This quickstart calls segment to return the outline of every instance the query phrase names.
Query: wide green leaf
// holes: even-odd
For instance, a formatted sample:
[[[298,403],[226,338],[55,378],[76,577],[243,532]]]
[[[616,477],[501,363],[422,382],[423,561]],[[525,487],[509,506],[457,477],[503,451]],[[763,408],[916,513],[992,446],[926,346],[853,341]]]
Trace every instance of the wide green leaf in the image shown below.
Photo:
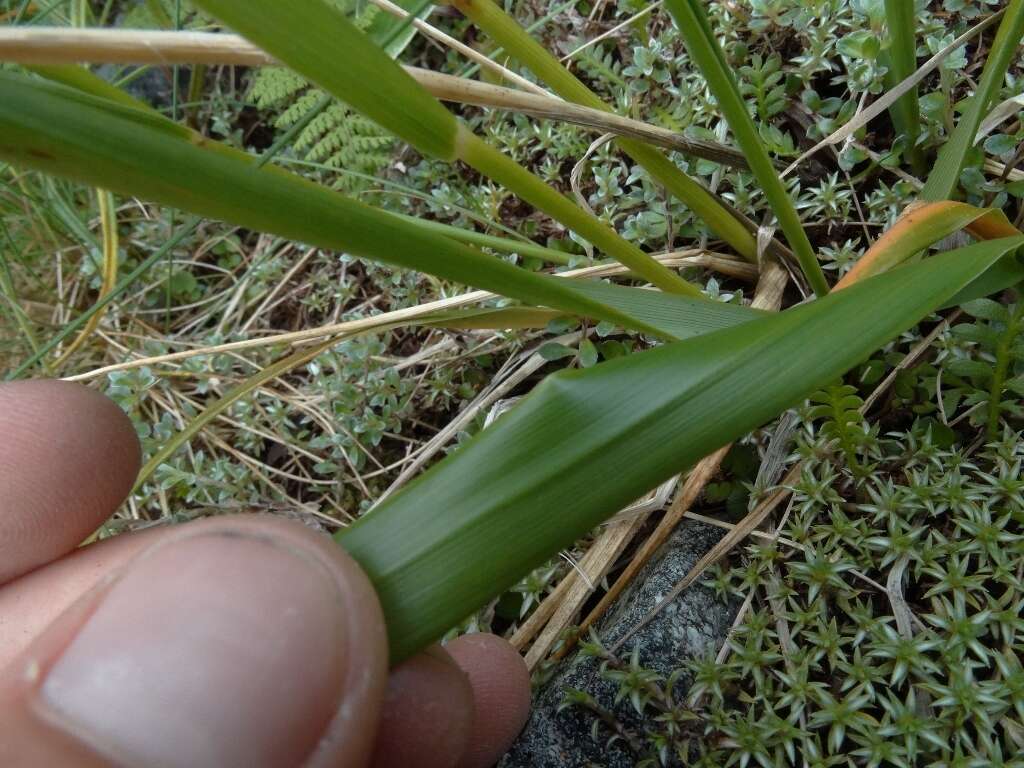
[[[382,599],[394,663],[436,640],[449,627],[637,497],[714,450],[752,430],[850,368],[928,314],[1004,255],[1024,245],[1024,237],[978,243],[868,280],[820,300],[763,319],[580,370],[551,375],[521,403],[486,430],[337,537],[367,572]]]
[[[258,168],[255,158],[216,142],[152,113],[126,107],[60,85],[0,71],[0,157],[15,164],[81,180],[92,185],[181,208],[211,218],[375,260],[417,270],[535,304],[605,320],[656,335],[673,336],[663,330],[601,303],[575,288],[570,281],[528,272],[450,239],[411,220],[382,212],[274,167]],[[713,312],[722,305],[701,300]]]

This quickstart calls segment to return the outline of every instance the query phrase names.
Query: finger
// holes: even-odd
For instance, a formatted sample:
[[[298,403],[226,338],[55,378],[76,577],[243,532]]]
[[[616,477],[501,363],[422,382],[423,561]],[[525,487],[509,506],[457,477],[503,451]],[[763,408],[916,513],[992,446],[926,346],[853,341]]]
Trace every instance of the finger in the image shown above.
[[[468,677],[444,650],[435,647],[427,654],[421,654],[393,670],[389,678],[373,762],[377,766],[420,764],[455,765],[468,744],[473,708],[473,696]],[[34,638],[73,603],[103,579],[104,575],[120,568],[139,552],[168,535],[177,535],[181,529],[167,527],[116,537],[80,550],[45,569],[37,571],[0,590],[0,669],[22,654]],[[261,524],[270,518],[255,516],[247,519],[250,524]]]
[[[467,747],[473,722],[473,693],[468,677],[442,648],[435,646],[399,665],[391,671],[381,715],[372,765],[376,768],[453,768],[457,766]]]
[[[37,571],[0,590],[0,669],[21,653],[39,633],[80,596],[95,586],[106,573],[117,569],[142,550],[167,535],[177,535],[181,528],[162,528],[118,537],[87,547],[45,569]],[[455,750],[466,719],[462,696],[468,676],[454,676],[434,658],[413,667],[403,665],[391,673],[380,734],[374,756],[374,765],[400,764],[409,752],[416,755],[413,765],[426,755],[441,756],[441,766]],[[448,644],[457,661],[473,672],[480,694],[481,725],[470,752],[497,745],[482,758],[484,764],[519,732],[528,706],[528,678],[522,661],[508,645],[492,636],[475,635]],[[407,704],[422,698],[417,692],[432,687],[449,703],[446,719],[440,725]],[[249,525],[281,524],[271,517],[257,516],[246,518]],[[194,526],[230,521],[232,517],[190,524]],[[400,749],[390,751],[379,748],[383,742]],[[397,693],[404,689],[412,694],[407,700]],[[424,675],[421,683],[413,673]]]
[[[220,518],[183,526],[151,546],[69,608],[0,677],[0,764],[8,765],[281,766],[365,765],[369,757],[386,676],[386,640],[379,604],[366,577],[338,546],[297,524],[263,518]]]
[[[39,568],[7,584],[0,587],[0,669],[4,668],[25,651],[35,638],[39,635],[74,603],[147,547],[179,531],[179,527],[166,526],[136,533],[120,535],[79,549],[44,568]]]
[[[486,768],[494,765],[509,748],[526,723],[530,706],[530,677],[524,660],[507,641],[491,634],[473,634],[460,637],[445,645],[446,650],[467,675],[473,691],[474,707],[473,725],[460,768]]]
[[[80,385],[64,382],[39,380],[0,384],[0,584],[53,560],[73,549],[113,512],[129,492],[139,467],[140,451],[134,428],[122,411],[109,399]]]

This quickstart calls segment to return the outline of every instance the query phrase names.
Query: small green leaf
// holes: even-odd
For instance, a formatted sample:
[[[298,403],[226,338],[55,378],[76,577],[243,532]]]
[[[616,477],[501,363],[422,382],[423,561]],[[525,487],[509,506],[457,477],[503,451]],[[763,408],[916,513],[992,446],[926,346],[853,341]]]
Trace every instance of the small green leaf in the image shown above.
[[[1010,319],[1009,312],[1006,307],[999,303],[987,298],[981,298],[966,303],[962,305],[963,310],[970,315],[977,318],[991,321],[1006,322]]]
[[[1004,134],[995,134],[987,138],[984,143],[984,147],[985,151],[991,154],[999,156],[1008,155],[1014,152],[1016,148],[1016,141],[1011,137]]]
[[[994,372],[992,366],[977,360],[963,359],[957,359],[946,363],[945,369],[952,374],[981,381],[990,380]]]
[[[876,33],[870,30],[859,30],[843,36],[838,42],[837,49],[841,54],[853,59],[874,60],[878,55],[880,48],[880,40]]]
[[[958,324],[951,329],[952,333],[957,337],[966,341],[982,344],[990,348],[994,348],[998,341],[998,333],[985,325],[981,324]]]
[[[589,368],[595,365],[598,360],[598,351],[593,342],[588,339],[584,339],[580,344],[579,349],[579,358],[581,366],[585,368]]]
[[[550,361],[555,361],[566,358],[576,356],[576,350],[563,344],[554,342],[547,342],[538,349],[538,354],[544,359]]]

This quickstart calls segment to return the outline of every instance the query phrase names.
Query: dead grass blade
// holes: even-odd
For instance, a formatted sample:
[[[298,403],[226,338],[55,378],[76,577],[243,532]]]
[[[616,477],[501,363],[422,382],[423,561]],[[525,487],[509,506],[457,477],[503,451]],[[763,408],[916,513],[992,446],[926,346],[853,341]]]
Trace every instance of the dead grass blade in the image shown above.
[[[100,215],[102,242],[102,281],[99,297],[101,301],[111,293],[117,285],[118,267],[118,239],[115,207],[112,193],[97,188],[96,193]],[[101,306],[90,317],[78,335],[54,363],[54,369],[58,370],[94,332],[100,323],[106,307]]]
[[[911,204],[906,208],[898,221],[880,237],[845,276],[834,286],[833,291],[843,289],[856,282],[891,269],[951,234],[964,229],[979,240],[1016,236],[1022,233],[1012,225],[1000,209],[980,208],[963,203],[950,201]]]

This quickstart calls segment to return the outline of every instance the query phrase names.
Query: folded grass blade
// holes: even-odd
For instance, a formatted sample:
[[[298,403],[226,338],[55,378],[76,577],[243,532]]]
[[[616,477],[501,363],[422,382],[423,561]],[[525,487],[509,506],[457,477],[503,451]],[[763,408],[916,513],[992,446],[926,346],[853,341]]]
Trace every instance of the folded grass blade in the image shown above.
[[[629,502],[713,450],[751,430],[840,374],[928,314],[1003,255],[1024,245],[1024,236],[977,244],[867,280],[837,294],[764,319],[598,365],[586,371],[556,373],[496,423],[337,537],[368,573],[382,599],[395,663],[431,642],[480,605]]]

